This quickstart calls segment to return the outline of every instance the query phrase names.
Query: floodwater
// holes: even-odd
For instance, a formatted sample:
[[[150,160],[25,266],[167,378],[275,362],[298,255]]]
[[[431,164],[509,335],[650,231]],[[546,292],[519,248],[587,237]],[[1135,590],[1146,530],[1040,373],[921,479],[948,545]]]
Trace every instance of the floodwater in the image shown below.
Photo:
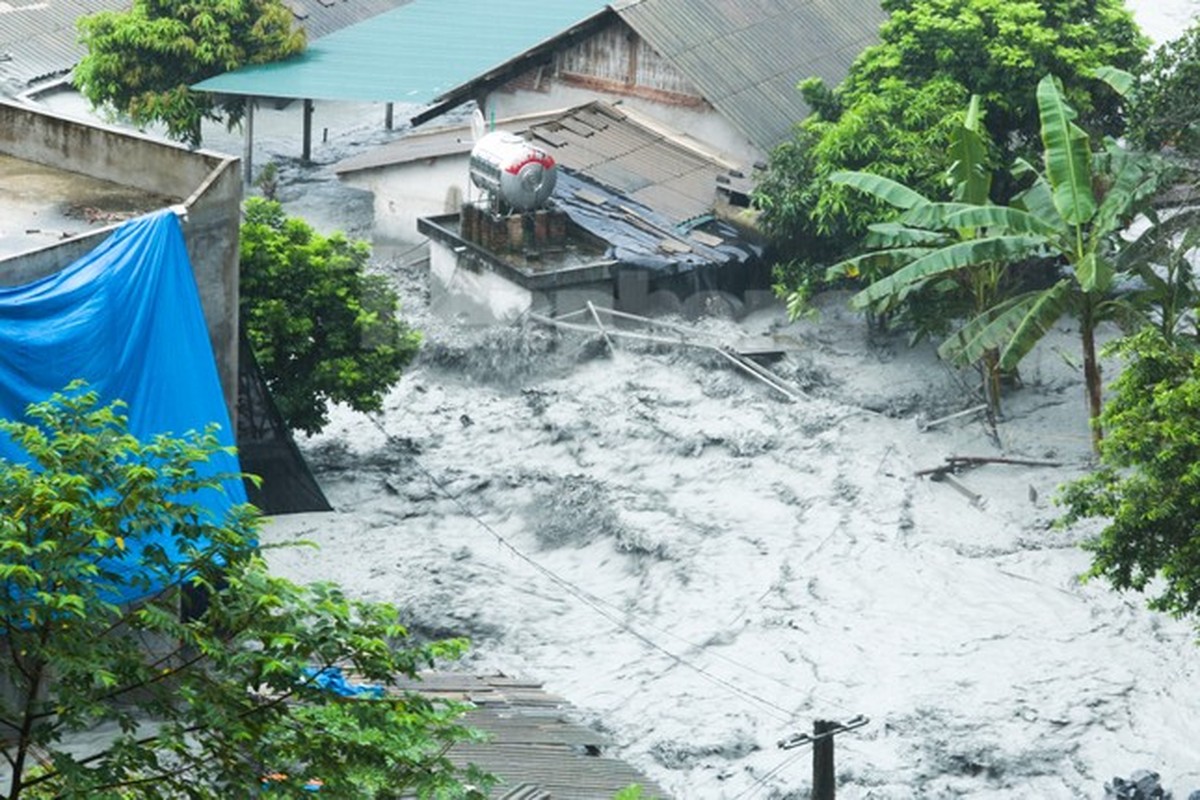
[[[1013,395],[996,436],[974,415],[926,426],[974,404],[966,378],[942,367],[928,349],[870,337],[840,297],[825,297],[820,318],[789,325],[776,308],[738,322],[706,319],[688,340],[732,342],[772,334],[791,350],[771,367],[803,397],[795,404],[700,348],[628,342],[610,352],[600,335],[560,335],[535,326],[462,328],[430,308],[420,268],[391,264],[411,317],[428,339],[421,356],[374,419],[340,410],[328,431],[302,444],[338,512],[280,518],[266,531],[268,541],[315,540],[321,550],[272,551],[275,567],[298,579],[335,579],[367,598],[397,602],[420,635],[467,634],[474,644],[465,668],[535,677],[577,706],[586,721],[611,735],[618,753],[686,800],[808,797],[810,750],[779,750],[778,740],[810,729],[814,719],[870,718],[867,725],[837,739],[838,791],[841,798],[1099,798],[1105,781],[1149,767],[1178,791],[1200,788],[1200,675],[1192,627],[1144,610],[1141,601],[1078,580],[1088,561],[1077,545],[1090,531],[1053,529],[1055,486],[1085,467],[1089,448],[1071,330],[1055,331],[1027,364],[1025,389]],[[1018,457],[1060,466],[991,465],[964,473],[960,488],[916,475],[953,454]]]
[[[707,352],[688,347],[626,343],[611,351],[599,336],[560,335],[534,326],[463,328],[431,306],[421,266],[397,260],[379,263],[397,280],[409,319],[427,336],[423,353],[373,418],[338,409],[327,432],[301,443],[337,512],[279,518],[263,533],[266,541],[312,540],[321,550],[271,551],[275,567],[297,580],[335,579],[364,597],[398,603],[419,636],[468,635],[474,646],[463,668],[532,676],[573,703],[590,725],[611,735],[615,750],[683,800],[797,800],[809,796],[809,748],[781,750],[776,742],[824,720],[867,716],[867,725],[837,738],[838,795],[845,800],[1101,798],[1106,781],[1144,767],[1157,771],[1179,798],[1200,787],[1200,673],[1193,627],[1145,610],[1142,599],[1078,580],[1089,562],[1078,546],[1095,528],[1055,529],[1054,487],[1087,468],[1089,450],[1074,335],[1057,329],[1033,355],[996,431],[971,414],[927,428],[927,424],[975,405],[970,380],[941,366],[929,350],[871,338],[839,297],[825,297],[820,317],[789,325],[777,308],[739,322],[704,320],[693,338],[729,343],[770,333],[790,341],[790,352],[770,367],[804,397],[794,404]],[[299,114],[263,110],[259,158],[284,160],[284,204],[327,229],[368,230],[370,198],[341,189],[326,173],[295,167]],[[376,110],[333,108],[318,123],[314,155],[322,166],[384,137]],[[1149,36],[1160,42],[1183,30],[1200,3],[1143,1],[1130,4]],[[959,475],[960,487],[918,476],[950,455],[1017,457],[1061,466],[989,465]],[[214,134],[211,145],[240,153],[240,138]]]
[[[974,405],[968,378],[945,369],[928,350],[871,339],[840,298],[827,297],[820,318],[789,325],[776,308],[742,321],[705,320],[695,336],[725,343],[769,333],[791,339],[793,350],[771,367],[806,397],[793,404],[703,350],[625,343],[611,353],[600,336],[561,336],[534,326],[464,328],[432,308],[419,264],[382,263],[400,285],[407,315],[427,336],[422,355],[373,419],[339,410],[329,431],[302,444],[338,512],[278,519],[266,533],[270,541],[313,540],[322,550],[274,553],[278,568],[298,579],[336,579],[366,597],[398,603],[419,635],[468,635],[474,647],[464,668],[533,676],[573,703],[587,722],[611,735],[617,752],[684,800],[797,800],[809,794],[809,749],[781,750],[776,742],[821,720],[868,716],[869,724],[837,739],[838,795],[851,800],[1101,798],[1107,780],[1152,768],[1180,798],[1200,787],[1200,678],[1193,627],[1145,610],[1141,599],[1079,581],[1089,562],[1078,546],[1095,528],[1055,529],[1054,488],[1087,468],[1089,449],[1074,333],[1057,329],[1033,355],[996,434],[971,415],[924,430],[924,424]],[[283,188],[285,200],[316,219],[361,228],[369,209],[360,198],[330,208],[333,191],[311,181]],[[1062,466],[987,466],[962,475],[960,488],[915,475],[951,455],[1016,456]],[[1158,42],[1183,29],[1196,3],[1135,3],[1138,20]]]

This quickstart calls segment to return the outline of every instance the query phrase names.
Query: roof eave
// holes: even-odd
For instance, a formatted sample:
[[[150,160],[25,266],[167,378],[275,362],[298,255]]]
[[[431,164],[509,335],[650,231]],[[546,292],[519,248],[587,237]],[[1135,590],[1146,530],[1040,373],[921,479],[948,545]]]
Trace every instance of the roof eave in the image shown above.
[[[410,119],[410,124],[415,127],[444,114],[505,82],[527,69],[547,62],[555,49],[561,46],[571,44],[589,35],[615,15],[610,6],[606,6],[595,14],[573,25],[562,32],[509,59],[475,78],[451,89],[434,98],[432,105]]]

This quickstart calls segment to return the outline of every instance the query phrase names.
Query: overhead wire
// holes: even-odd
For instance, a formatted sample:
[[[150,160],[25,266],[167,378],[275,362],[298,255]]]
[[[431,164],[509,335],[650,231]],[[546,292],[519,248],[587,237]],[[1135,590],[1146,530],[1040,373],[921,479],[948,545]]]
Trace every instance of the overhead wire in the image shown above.
[[[601,598],[575,585],[523,552],[476,514],[457,496],[451,493],[440,480],[413,456],[412,461],[416,467],[445,498],[451,500],[473,521],[484,529],[505,549],[610,622],[619,629],[634,637],[653,650],[666,656],[678,665],[688,668],[712,683],[743,699],[757,704],[782,722],[790,722],[797,717],[793,711],[718,676],[654,641],[619,616],[620,610]],[[371,422],[390,443],[394,438],[375,415],[368,415]],[[802,694],[801,690],[774,679],[790,690]],[[681,640],[694,647],[694,643]]]
[[[745,798],[752,798],[766,786],[768,781],[795,763],[798,759],[806,753],[801,749],[796,752],[785,759],[775,767],[763,775],[758,777],[753,783],[741,792],[734,796],[731,800],[742,800]]]

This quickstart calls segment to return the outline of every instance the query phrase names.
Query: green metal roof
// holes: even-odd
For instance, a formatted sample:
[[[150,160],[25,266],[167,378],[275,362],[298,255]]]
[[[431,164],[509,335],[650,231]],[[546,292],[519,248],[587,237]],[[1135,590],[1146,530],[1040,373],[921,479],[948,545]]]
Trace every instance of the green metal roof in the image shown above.
[[[606,4],[600,0],[418,0],[314,41],[299,56],[283,61],[245,67],[201,81],[192,87],[199,90],[234,95],[301,99],[428,104],[441,94],[476,77],[606,9]]]

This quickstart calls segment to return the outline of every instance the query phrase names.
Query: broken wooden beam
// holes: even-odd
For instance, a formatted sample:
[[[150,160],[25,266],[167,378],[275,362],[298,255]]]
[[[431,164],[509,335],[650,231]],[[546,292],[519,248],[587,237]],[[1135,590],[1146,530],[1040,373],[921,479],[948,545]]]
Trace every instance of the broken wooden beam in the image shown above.
[[[918,477],[934,475],[944,475],[948,473],[956,472],[962,469],[987,464],[996,464],[1047,467],[1059,467],[1063,466],[1062,462],[993,456],[949,456],[945,458],[946,464],[936,467],[919,470],[913,474]]]

